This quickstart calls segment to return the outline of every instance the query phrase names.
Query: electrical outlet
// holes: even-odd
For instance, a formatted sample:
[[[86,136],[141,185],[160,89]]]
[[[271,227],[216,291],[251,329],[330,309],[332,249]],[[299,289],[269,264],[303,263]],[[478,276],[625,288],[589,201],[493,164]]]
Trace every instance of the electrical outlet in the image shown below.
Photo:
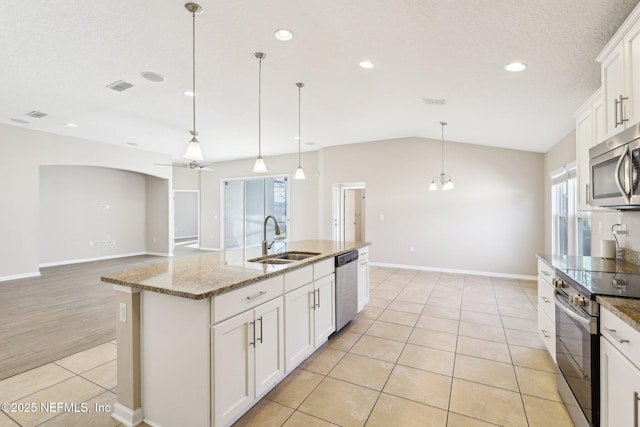
[[[120,322],[126,323],[127,319],[127,307],[126,303],[120,303],[119,308],[119,318]]]

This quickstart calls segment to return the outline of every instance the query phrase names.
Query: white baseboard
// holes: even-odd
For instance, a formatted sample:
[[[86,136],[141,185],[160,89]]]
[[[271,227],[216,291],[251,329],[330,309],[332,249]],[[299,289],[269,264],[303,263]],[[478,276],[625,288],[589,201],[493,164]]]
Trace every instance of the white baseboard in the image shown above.
[[[148,254],[147,252],[138,252],[132,253],[121,254],[99,257],[86,258],[45,263],[39,264],[39,268],[48,267],[66,265],[81,263],[114,259],[127,257],[138,256]]]
[[[148,255],[164,257],[169,257],[174,255],[171,253],[156,252],[148,251],[147,251],[142,254]]]
[[[135,411],[116,401],[113,412],[111,416],[118,421],[124,425],[128,427],[133,427],[142,423],[143,419],[143,413],[142,408],[135,409]]]
[[[421,266],[407,265],[399,264],[379,263],[369,262],[370,267],[371,266],[402,269],[409,269],[425,271],[462,274],[469,275],[482,276],[506,278],[533,281],[537,280],[537,276],[510,274],[490,272],[455,269]]]
[[[32,272],[30,273],[18,274],[14,275],[0,276],[0,282],[27,278],[36,277],[41,276],[40,272]]]
[[[222,250],[223,249],[217,248],[212,248],[200,246],[197,248],[200,250],[206,251],[221,252]]]

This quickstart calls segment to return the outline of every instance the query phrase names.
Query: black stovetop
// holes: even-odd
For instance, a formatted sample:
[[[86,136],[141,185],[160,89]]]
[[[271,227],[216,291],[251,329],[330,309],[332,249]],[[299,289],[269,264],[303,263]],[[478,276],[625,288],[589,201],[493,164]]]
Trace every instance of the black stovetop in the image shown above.
[[[567,270],[559,270],[560,277],[571,281],[573,285],[577,285],[579,291],[594,300],[597,295],[633,298],[640,299],[640,274],[626,273],[615,272],[617,273],[592,271],[576,269],[569,269]]]

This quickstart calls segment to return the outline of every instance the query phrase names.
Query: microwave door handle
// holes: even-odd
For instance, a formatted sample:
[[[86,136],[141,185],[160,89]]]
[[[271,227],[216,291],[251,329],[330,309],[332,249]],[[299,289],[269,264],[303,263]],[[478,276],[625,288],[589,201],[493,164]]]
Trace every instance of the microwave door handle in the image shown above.
[[[625,152],[621,154],[616,166],[614,174],[614,178],[616,185],[621,193],[624,197],[627,203],[630,203],[630,198],[627,192],[624,188],[622,183],[620,179],[620,170],[627,157],[628,151],[628,147],[627,145]]]

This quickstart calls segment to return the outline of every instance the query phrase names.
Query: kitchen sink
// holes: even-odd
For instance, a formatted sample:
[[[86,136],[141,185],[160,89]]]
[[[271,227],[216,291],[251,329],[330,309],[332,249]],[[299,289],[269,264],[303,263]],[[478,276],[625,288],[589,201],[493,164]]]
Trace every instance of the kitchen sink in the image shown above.
[[[301,252],[289,251],[291,252],[286,252],[282,254],[277,255],[274,257],[275,259],[286,260],[297,261],[306,259],[315,256],[320,255],[320,253],[308,252]]]
[[[267,264],[286,264],[291,263],[296,261],[300,261],[314,256],[320,255],[320,253],[310,252],[294,251],[284,252],[284,253],[269,255],[261,257],[247,260],[250,262],[253,262]]]

